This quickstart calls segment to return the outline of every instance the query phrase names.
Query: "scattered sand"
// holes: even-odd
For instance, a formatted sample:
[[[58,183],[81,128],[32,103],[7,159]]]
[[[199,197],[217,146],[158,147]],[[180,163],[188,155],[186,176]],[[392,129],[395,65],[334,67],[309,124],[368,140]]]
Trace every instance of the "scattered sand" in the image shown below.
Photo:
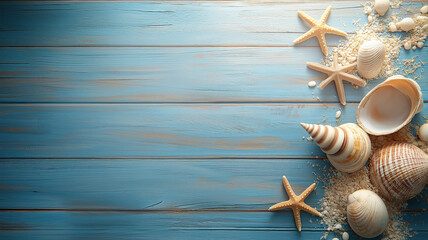
[[[331,231],[341,234],[344,230],[336,228],[338,225],[342,226],[347,225],[346,215],[347,197],[350,194],[361,189],[366,189],[377,192],[377,189],[370,183],[368,170],[367,166],[356,172],[349,174],[340,172],[331,167],[330,169],[323,169],[323,174],[316,177],[316,182],[324,182],[325,193],[323,197],[320,201],[323,209],[321,223],[327,225],[327,232],[320,238],[325,240]],[[390,216],[390,221],[383,235],[383,240],[404,240],[412,237],[415,233],[409,229],[408,222],[403,220],[403,215],[400,209],[407,208],[407,202],[396,202],[388,201],[384,200]],[[398,141],[415,145],[422,149],[428,153],[428,144],[418,139],[413,133],[418,130],[418,127],[409,124],[395,133],[383,136],[370,136],[372,143],[372,150],[375,151],[384,145]]]
[[[382,66],[382,70],[378,77],[387,77],[398,74],[410,77],[416,80],[421,78],[423,71],[420,67],[425,64],[417,57],[400,61],[398,59],[400,51],[406,46],[409,51],[423,47],[427,32],[428,16],[419,14],[419,10],[415,5],[414,10],[406,9],[407,14],[415,21],[416,27],[411,31],[398,34],[397,23],[406,16],[399,12],[402,1],[393,1],[388,16],[380,17],[373,9],[373,1],[363,4],[364,10],[368,17],[369,23],[364,25],[359,24],[359,20],[353,22],[357,29],[355,34],[349,36],[347,40],[343,41],[326,56],[324,64],[331,65],[334,53],[338,53],[338,62],[342,65],[347,65],[356,61],[359,47],[367,40],[379,40],[385,45],[386,51],[385,61]],[[322,169],[322,176],[316,176],[316,182],[324,182],[325,193],[320,202],[323,209],[321,223],[327,225],[327,232],[320,238],[325,240],[330,232],[343,233],[342,226],[347,225],[346,214],[347,198],[349,194],[361,189],[366,189],[377,192],[376,188],[370,183],[368,168],[366,167],[354,173],[350,174],[339,172],[332,167],[328,169]],[[415,234],[408,226],[408,222],[404,221],[401,210],[407,207],[407,202],[393,202],[384,200],[390,216],[390,222],[382,236],[384,240],[406,240]],[[370,136],[373,152],[386,144],[394,142],[405,142],[417,146],[428,153],[428,145],[416,137],[419,127],[409,124],[397,132],[383,136]]]

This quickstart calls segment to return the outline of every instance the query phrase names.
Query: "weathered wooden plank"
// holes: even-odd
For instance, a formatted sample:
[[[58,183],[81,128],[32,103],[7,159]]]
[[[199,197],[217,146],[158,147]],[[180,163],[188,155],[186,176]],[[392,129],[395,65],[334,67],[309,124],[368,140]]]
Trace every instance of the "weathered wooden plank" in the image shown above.
[[[0,31],[2,35],[0,42],[0,46],[53,46],[76,45],[200,45],[208,44],[271,45],[292,45],[292,41],[309,29],[297,16],[297,10],[304,10],[315,18],[319,18],[328,5],[334,5],[328,23],[333,26],[349,32],[355,31],[352,21],[359,17],[366,21],[360,2],[316,2],[309,4],[302,2],[259,2],[255,1],[217,2],[153,2],[28,2],[24,3],[8,2],[0,2]],[[312,39],[298,46],[317,46],[316,40]],[[336,44],[337,40],[342,38],[329,35],[328,40],[329,44]]]
[[[319,100],[325,102],[337,102],[337,96],[334,84],[327,86],[324,90],[308,88],[307,83],[311,80],[319,81],[325,79],[325,75],[307,68],[306,61],[319,62],[322,57],[321,52],[311,48],[263,48],[257,47],[239,48],[200,48],[187,47],[161,48],[124,48],[0,48],[0,102],[7,102],[307,102]],[[357,90],[350,84],[345,84],[346,100],[357,102],[371,89],[383,79],[369,81],[368,86]],[[428,62],[428,47],[416,51],[422,61]],[[419,81],[425,98],[428,99],[428,81]],[[415,52],[411,53],[402,51],[401,60],[414,56]],[[428,66],[426,65],[420,68],[428,73]]]
[[[126,214],[120,213],[54,212],[0,212],[0,238],[5,239],[28,239],[28,235],[33,239],[166,239],[212,239],[319,239],[323,234],[323,225],[319,224],[316,217],[312,217],[302,212],[302,232],[296,231],[293,218],[291,213],[261,213],[235,212],[179,214],[175,213],[150,213],[146,214],[130,213]],[[410,221],[410,227],[419,232],[413,239],[425,240],[428,236],[424,222],[428,213],[407,213],[405,219]],[[352,239],[360,239],[346,226]],[[332,239],[335,234],[331,233],[328,239]]]
[[[307,142],[301,138],[308,134],[299,126],[299,122],[318,123],[325,119],[325,123],[336,124],[335,113],[340,107],[336,104],[182,104],[169,105],[163,104],[1,104],[0,109],[0,158],[28,158],[113,157],[190,156],[254,156],[277,155],[299,156],[324,155],[313,142]],[[355,122],[355,115],[357,104],[348,104],[341,117],[341,122]],[[425,107],[414,121],[424,122],[423,116],[427,112]]]
[[[201,211],[265,211],[274,203],[286,200],[287,196],[282,186],[282,176],[286,175],[298,195],[314,182],[314,173],[323,179],[331,166],[325,159],[195,159],[23,159],[1,160],[0,177],[0,209],[53,209],[86,210],[107,210],[145,211],[174,209],[172,211],[187,213],[194,210]],[[324,195],[323,182],[317,182],[317,188],[305,201],[320,210],[319,200]],[[426,202],[422,193],[420,196],[410,201],[407,209],[415,211],[426,208]]]
[[[0,179],[0,208],[28,208],[32,209],[47,208],[88,209],[117,209],[132,210],[175,209],[180,210],[202,209],[225,210],[265,210],[274,203],[286,199],[286,195],[281,186],[282,182],[281,177],[286,174],[295,187],[296,191],[302,191],[313,182],[313,171],[318,170],[311,164],[319,164],[325,168],[329,166],[323,160],[263,159],[253,160],[235,159],[117,159],[81,160],[77,159],[67,160],[39,160],[35,159],[23,160],[1,160]],[[317,202],[322,195],[322,190],[320,185],[317,190],[306,201],[318,207]]]

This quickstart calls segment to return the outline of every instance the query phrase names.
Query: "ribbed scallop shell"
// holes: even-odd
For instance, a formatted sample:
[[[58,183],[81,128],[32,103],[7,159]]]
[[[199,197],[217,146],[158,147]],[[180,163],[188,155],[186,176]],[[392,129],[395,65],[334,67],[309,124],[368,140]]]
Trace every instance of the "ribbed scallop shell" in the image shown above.
[[[355,233],[356,233],[360,236],[367,238],[372,238],[377,236],[381,234],[386,229],[389,219],[387,209],[382,199],[375,193],[371,191],[367,190],[358,190],[348,196],[347,211],[347,219],[349,224]]]
[[[344,124],[338,127],[334,127],[323,125],[306,124],[301,123],[302,127],[308,132],[316,143],[327,156],[331,164],[340,171],[349,173],[354,172],[362,168],[369,158],[371,151],[371,142],[368,135],[357,125],[352,123]]]
[[[360,47],[358,52],[357,65],[358,74],[362,77],[368,79],[376,78],[381,71],[383,62],[385,58],[385,48],[384,44],[377,40],[371,40],[363,43]]]
[[[424,151],[413,145],[405,143],[395,143],[383,147],[375,152],[370,161],[369,173],[371,182],[378,190],[379,194],[386,199],[402,201],[412,198],[422,191],[428,179],[428,156]]]
[[[388,0],[375,0],[374,8],[379,15],[382,16],[387,12],[390,6],[390,1]]]
[[[375,87],[361,100],[357,110],[357,123],[368,133],[374,135],[386,135],[397,131],[411,121],[415,114],[421,111],[423,106],[423,101],[421,89],[417,82],[411,79],[406,78],[400,75],[396,75],[390,77]]]

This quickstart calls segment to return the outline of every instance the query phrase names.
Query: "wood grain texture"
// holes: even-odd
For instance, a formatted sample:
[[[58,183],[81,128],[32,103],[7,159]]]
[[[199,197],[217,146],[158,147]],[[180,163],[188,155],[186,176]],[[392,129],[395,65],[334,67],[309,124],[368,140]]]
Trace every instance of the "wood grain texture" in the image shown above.
[[[267,212],[268,208],[276,202],[285,201],[288,197],[282,186],[282,176],[286,175],[297,195],[299,194],[314,182],[315,178],[325,179],[331,167],[327,160],[323,159],[202,159],[193,159],[21,159],[1,160],[0,177],[0,197],[0,205],[0,209],[30,209],[82,211],[103,211],[136,213],[157,212],[162,213],[175,212],[179,214],[190,214],[194,211],[233,212],[251,211],[256,212]],[[326,183],[322,180],[317,182],[316,190],[308,196],[305,202],[319,210],[323,209],[319,202],[324,193],[323,187]],[[405,211],[420,211],[427,206],[424,197],[428,192],[428,188],[424,193],[409,201],[409,205]]]
[[[307,83],[312,80],[319,82],[325,79],[325,75],[307,68],[306,62],[319,62],[322,57],[320,52],[310,48],[208,47],[138,48],[134,47],[124,48],[96,47],[98,48],[0,48],[0,102],[7,102],[160,102],[317,102],[338,102],[334,85],[330,85],[322,90],[308,87]],[[357,90],[350,84],[345,83],[345,93],[348,102],[359,102],[366,93],[384,79],[371,80],[366,87]],[[401,59],[408,59],[418,53],[421,61],[428,61],[428,47],[411,52],[402,50]],[[422,89],[424,98],[428,99],[428,81],[418,81]],[[428,72],[428,66],[424,64],[419,71]]]
[[[324,155],[314,143],[303,140],[303,136],[308,137],[307,133],[299,126],[300,122],[319,123],[325,119],[325,124],[331,123],[335,125],[335,113],[339,108],[334,104],[210,104],[93,104],[2,104],[0,108],[0,158],[33,158],[122,157],[201,156],[259,156],[268,155],[311,156]],[[342,122],[355,122],[355,115],[357,104],[349,104],[343,111]],[[424,122],[422,116],[427,111],[425,107],[421,114],[416,115],[415,122]]]
[[[322,80],[324,76],[306,68],[305,61],[319,62],[322,56],[314,39],[294,47],[291,42],[309,29],[298,17],[296,11],[303,10],[315,18],[319,17],[328,5],[334,5],[328,24],[352,34],[354,30],[353,20],[367,21],[359,1],[285,1],[54,1],[0,2],[0,239],[306,239],[319,239],[325,229],[317,217],[302,213],[303,233],[297,233],[291,211],[272,213],[265,211],[273,203],[287,199],[280,178],[286,174],[296,192],[300,193],[329,165],[320,149],[314,143],[301,139],[308,134],[299,126],[299,122],[337,124],[334,116],[339,107],[333,85],[322,91],[307,88],[308,80]],[[427,218],[425,189],[422,195],[410,201],[403,217],[418,234],[413,239],[428,239],[428,231],[424,223]],[[370,82],[368,87],[358,90],[346,86],[347,101],[353,102],[343,109],[342,122],[355,122],[356,103],[381,79]],[[306,201],[319,209],[324,183],[320,182],[317,188]],[[426,63],[427,55],[426,48],[402,53],[401,60],[417,55]],[[400,14],[411,15],[403,9],[422,5],[419,1],[405,2]],[[427,112],[426,107],[412,122],[422,123]],[[335,46],[342,37],[328,36],[329,46]],[[424,78],[420,83],[426,101],[428,87]],[[358,238],[345,226],[352,239]]]
[[[355,12],[360,13],[361,23],[368,21],[362,12],[361,2],[343,2],[333,1],[308,3],[300,2],[259,2],[255,1],[217,2],[154,2],[105,2],[101,3],[93,2],[32,2],[26,3],[0,2],[0,31],[3,35],[0,39],[0,46],[74,46],[83,45],[87,46],[108,45],[150,45],[155,46],[164,45],[273,45],[292,46],[295,39],[308,30],[308,26],[299,19],[296,12],[300,10],[304,11],[315,18],[319,18],[328,5],[333,5],[332,13],[327,23],[344,31],[353,32],[354,28],[353,21],[357,19]],[[333,46],[337,44],[338,40],[343,38],[328,34],[327,38],[329,45]],[[316,39],[311,39],[297,46],[318,46]],[[410,8],[421,5],[405,1],[405,5]],[[403,14],[410,14],[405,11],[403,6]]]
[[[120,213],[36,212],[0,212],[0,218],[5,221],[0,227],[0,238],[5,239],[28,239],[28,235],[33,239],[47,240],[52,239],[184,239],[248,239],[252,240],[265,239],[319,239],[323,234],[323,229],[315,218],[303,212],[302,216],[302,232],[295,231],[292,213],[222,213],[194,213],[188,214],[162,213],[149,213],[145,214],[131,213],[126,214]],[[409,226],[418,231],[417,235],[411,239],[422,240],[428,238],[428,233],[424,225],[424,218],[428,217],[426,213],[419,214],[409,213],[405,215],[405,220],[412,219]],[[351,239],[361,239],[346,228],[349,232]],[[332,239],[335,234],[331,233],[328,239]],[[372,238],[376,240],[381,238]]]

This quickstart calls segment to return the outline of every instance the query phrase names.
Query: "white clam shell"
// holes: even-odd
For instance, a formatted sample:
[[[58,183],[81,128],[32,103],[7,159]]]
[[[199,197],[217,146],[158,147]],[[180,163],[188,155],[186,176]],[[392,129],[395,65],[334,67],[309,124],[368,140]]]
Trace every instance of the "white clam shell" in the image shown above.
[[[423,6],[421,9],[420,7],[420,11],[423,15],[424,14],[428,12],[428,5]]]
[[[358,72],[361,77],[368,79],[374,78],[378,76],[382,69],[382,65],[384,61],[385,57],[385,48],[384,44],[377,40],[371,40],[363,43],[360,48],[358,52],[357,67]]]
[[[404,31],[408,31],[412,30],[415,26],[415,23],[413,19],[408,17],[403,19],[396,25],[400,27],[400,29]]]
[[[388,0],[375,0],[374,8],[379,15],[382,16],[387,12],[390,6],[390,1]]]
[[[389,219],[387,209],[382,199],[375,193],[371,191],[367,190],[358,190],[348,196],[347,211],[347,219],[349,224],[355,233],[356,233],[360,236],[367,238],[372,238],[377,236],[381,234],[386,229]]]
[[[426,123],[421,126],[420,126],[418,134],[420,139],[426,142],[428,142],[428,123]]]
[[[367,161],[371,153],[371,142],[368,135],[357,125],[352,123],[344,124],[338,127],[334,127],[323,125],[307,124],[301,123],[302,127],[308,132],[316,143],[327,156],[331,164],[340,171],[349,173],[354,172],[362,168]]]
[[[422,94],[420,87],[414,80],[406,78],[400,75],[396,75],[387,79],[383,82],[375,87],[361,100],[357,110],[357,121],[361,128],[365,130],[368,133],[374,135],[386,135],[397,131],[410,122],[414,115],[422,110],[423,105]]]
[[[388,27],[389,25],[389,30],[392,32],[396,32],[397,31],[397,27],[395,23],[393,22],[389,23]]]
[[[377,188],[380,195],[386,199],[390,200],[401,201],[412,198],[422,191],[428,179],[428,156],[424,151],[413,145],[405,143],[394,143],[383,147],[375,152],[371,158],[369,172],[371,183]]]

